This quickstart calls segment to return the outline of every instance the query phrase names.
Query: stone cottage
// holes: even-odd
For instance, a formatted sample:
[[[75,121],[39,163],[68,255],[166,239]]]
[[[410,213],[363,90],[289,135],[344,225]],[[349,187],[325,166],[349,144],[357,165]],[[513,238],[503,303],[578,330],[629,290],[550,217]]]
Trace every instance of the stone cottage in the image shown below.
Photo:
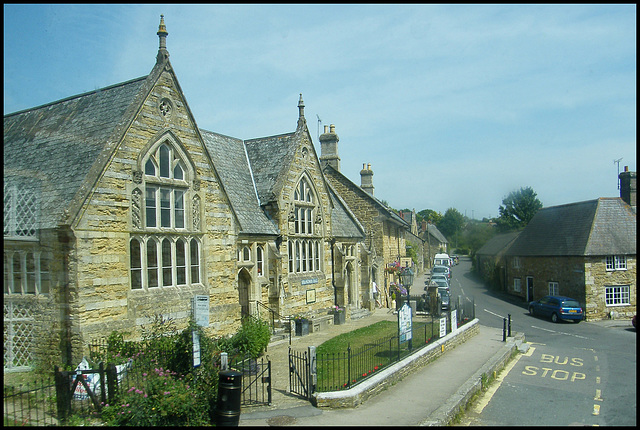
[[[439,253],[448,253],[448,241],[435,225],[427,221],[423,221],[419,236],[423,239],[424,249],[423,253],[426,263],[426,268],[430,269],[433,265],[434,256]]]
[[[5,370],[24,370],[46,354],[55,362],[76,365],[92,340],[118,330],[130,331],[132,339],[157,314],[174,320],[178,328],[184,327],[192,313],[192,300],[199,295],[209,299],[209,333],[214,336],[230,335],[239,327],[242,315],[259,313],[325,315],[334,304],[355,309],[365,306],[372,275],[380,276],[387,260],[376,255],[404,255],[403,223],[391,219],[390,212],[371,197],[369,204],[385,215],[366,224],[359,219],[350,194],[342,195],[340,187],[327,180],[307,128],[302,95],[299,100],[297,126],[292,133],[250,140],[237,139],[198,128],[169,59],[166,41],[168,33],[161,17],[157,59],[150,75],[4,116],[4,300]],[[374,240],[369,232],[384,233]]]
[[[336,192],[346,203],[359,222],[364,228],[365,236],[363,249],[366,255],[366,264],[360,268],[361,284],[364,288],[363,297],[368,306],[373,307],[372,292],[371,288],[373,281],[377,285],[383,299],[382,304],[388,306],[390,302],[386,300],[391,282],[398,282],[397,276],[387,269],[406,258],[406,244],[405,233],[410,231],[410,225],[401,217],[374,196],[373,171],[370,164],[363,164],[363,168],[360,172],[361,178],[361,186],[356,185],[341,172],[338,151],[339,138],[335,131],[335,124],[324,128],[324,133],[320,135],[321,151],[320,161],[326,178]]]
[[[631,317],[636,311],[636,284],[637,268],[636,245],[636,215],[631,206],[620,198],[600,198],[587,201],[545,208],[540,210],[513,242],[508,244],[504,253],[504,264],[506,291],[527,301],[536,300],[546,295],[562,295],[577,299],[585,309],[586,318],[593,320],[619,316]]]

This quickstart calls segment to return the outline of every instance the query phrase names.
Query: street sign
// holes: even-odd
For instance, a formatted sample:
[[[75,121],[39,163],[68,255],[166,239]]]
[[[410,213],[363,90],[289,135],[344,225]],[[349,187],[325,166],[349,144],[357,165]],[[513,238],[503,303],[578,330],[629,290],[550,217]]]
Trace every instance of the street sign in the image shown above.
[[[441,319],[440,317],[440,328],[439,337],[441,338],[445,336],[446,334],[446,329],[447,321],[446,317],[442,317]]]
[[[197,295],[193,297],[192,305],[193,317],[195,322],[198,326],[205,327],[209,326],[209,295]]]
[[[398,326],[399,340],[401,344],[412,339],[412,311],[410,306],[405,302],[403,306],[399,309],[398,314]]]
[[[193,367],[195,368],[201,365],[200,348],[200,342],[199,335],[197,331],[193,330],[192,332],[193,354]]]

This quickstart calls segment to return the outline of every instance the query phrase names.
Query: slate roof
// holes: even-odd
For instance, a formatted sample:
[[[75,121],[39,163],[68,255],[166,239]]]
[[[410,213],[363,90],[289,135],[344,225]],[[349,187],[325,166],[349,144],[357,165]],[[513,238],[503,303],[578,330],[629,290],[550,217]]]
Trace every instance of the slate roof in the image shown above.
[[[427,227],[427,233],[434,237],[435,238],[441,243],[448,243],[448,241],[446,238],[439,230],[434,224],[429,224],[428,222]]]
[[[379,211],[398,224],[402,225],[410,231],[410,226],[405,220],[375,197],[370,194],[354,183],[339,171],[329,165],[325,165],[324,170],[325,174],[331,175],[344,184],[352,189],[363,198],[370,201],[373,205],[377,207]]]
[[[127,110],[132,104],[145,83],[147,76],[61,100],[48,104],[4,116],[4,175],[5,185],[16,183],[22,187],[38,190],[40,197],[40,228],[52,228],[56,226],[76,195],[80,193],[92,167],[108,143],[113,143],[117,128],[128,118]]]
[[[476,255],[496,256],[505,251],[508,247],[518,236],[521,233],[519,232],[514,232],[499,234],[493,237],[486,242],[476,253]]]
[[[335,191],[329,184],[329,194],[333,204],[331,212],[332,216],[331,231],[332,236],[339,238],[360,239],[364,239],[365,235],[364,233],[365,229],[350,210],[347,205],[341,197],[335,193]]]
[[[545,208],[539,210],[506,253],[507,255],[528,256],[575,256],[598,255],[636,255],[636,217],[629,206],[619,198],[600,198],[593,200]]]
[[[245,145],[247,154],[255,182],[259,200],[261,205],[276,201],[278,192],[277,183],[283,170],[290,165],[299,143],[295,132],[275,136],[253,139],[245,141]]]
[[[259,204],[245,150],[245,143],[239,139],[200,129],[206,147],[226,191],[241,228],[241,233],[252,234],[258,234],[275,235],[279,234],[277,227],[266,215]]]

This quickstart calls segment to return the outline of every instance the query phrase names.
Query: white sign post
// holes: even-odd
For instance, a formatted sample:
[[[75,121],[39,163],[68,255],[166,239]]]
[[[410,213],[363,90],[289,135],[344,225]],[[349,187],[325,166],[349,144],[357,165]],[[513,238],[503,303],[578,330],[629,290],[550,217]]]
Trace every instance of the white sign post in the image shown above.
[[[440,317],[440,330],[439,337],[441,338],[445,336],[446,334],[446,329],[447,321],[446,317],[442,317],[441,319]]]
[[[194,368],[200,366],[201,362],[200,357],[200,343],[199,334],[194,329],[192,332],[193,354],[193,366]]]
[[[454,332],[456,331],[458,327],[457,324],[457,310],[453,310],[452,312],[451,310],[451,331]]]
[[[209,326],[209,295],[197,295],[193,297],[192,305],[193,317],[195,322],[198,326],[205,327]]]
[[[401,344],[412,339],[412,314],[411,307],[405,302],[403,306],[399,309],[398,314],[398,320],[399,340]]]

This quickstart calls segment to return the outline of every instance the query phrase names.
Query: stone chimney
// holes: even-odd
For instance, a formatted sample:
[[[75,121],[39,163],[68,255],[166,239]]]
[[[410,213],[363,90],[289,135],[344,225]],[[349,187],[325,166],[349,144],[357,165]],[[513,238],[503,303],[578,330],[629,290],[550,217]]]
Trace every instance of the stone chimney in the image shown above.
[[[340,173],[340,159],[338,155],[338,144],[339,138],[335,131],[335,124],[330,124],[330,130],[328,130],[329,127],[325,125],[323,134],[319,136],[321,147],[321,156],[319,157],[321,165],[323,168],[328,164]]]
[[[630,172],[628,166],[624,166],[624,171],[619,174],[620,186],[620,198],[631,206],[635,212],[636,206],[636,172]]]
[[[361,188],[372,196],[374,196],[374,189],[372,177],[373,177],[373,172],[371,169],[371,164],[363,163],[363,168],[360,173],[361,177]]]

